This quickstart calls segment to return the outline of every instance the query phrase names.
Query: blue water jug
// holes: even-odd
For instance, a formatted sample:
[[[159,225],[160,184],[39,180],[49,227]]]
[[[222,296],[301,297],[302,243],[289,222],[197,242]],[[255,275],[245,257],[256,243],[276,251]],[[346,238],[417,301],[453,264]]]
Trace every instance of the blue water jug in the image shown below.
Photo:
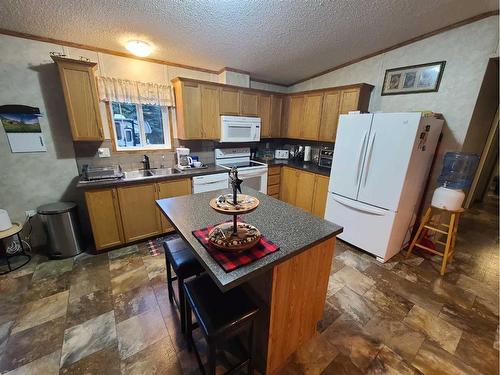
[[[440,176],[438,178],[438,185],[451,189],[460,189],[464,190],[469,188],[471,184],[477,167],[479,162],[479,156],[475,154],[455,152],[447,152],[444,157],[443,166]]]

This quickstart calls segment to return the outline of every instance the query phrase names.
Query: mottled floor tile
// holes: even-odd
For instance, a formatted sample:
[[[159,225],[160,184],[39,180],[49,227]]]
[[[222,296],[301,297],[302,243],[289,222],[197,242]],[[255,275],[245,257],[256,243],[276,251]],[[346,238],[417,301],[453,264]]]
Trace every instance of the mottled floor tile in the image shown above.
[[[0,372],[6,372],[17,368],[61,349],[64,332],[64,318],[59,318],[45,323],[10,336],[3,356],[0,363]]]
[[[60,276],[64,273],[72,271],[73,265],[73,258],[69,258],[61,260],[51,260],[42,263],[38,265],[33,275],[33,282],[43,279]]]
[[[31,282],[32,275],[26,275],[19,277],[15,278],[11,278],[6,275],[1,278],[0,287],[0,296],[2,296],[2,300],[7,297],[16,296],[23,294],[27,289]]]
[[[146,284],[150,281],[144,266],[135,269],[119,275],[111,280],[113,295],[117,295]]]
[[[1,296],[0,311],[0,324],[3,324],[7,322],[12,321],[17,317],[17,314],[22,305],[23,301],[23,294],[10,294],[8,295],[4,294]]]
[[[331,276],[330,277],[328,282],[327,293],[327,298],[333,295],[345,286],[342,282],[337,279],[336,279]]]
[[[365,270],[373,263],[350,250],[347,250],[336,256],[336,260],[340,260],[343,264],[351,267],[356,269],[361,272]]]
[[[166,276],[166,270],[165,255],[161,254],[156,256],[147,256],[143,257],[143,261],[150,280],[160,277],[161,278]]]
[[[65,291],[42,299],[31,302],[23,306],[19,311],[19,315],[12,329],[12,335],[22,331],[44,323],[57,318],[65,316],[68,302],[69,291]]]
[[[330,346],[333,346],[341,354],[349,358],[352,363],[358,368],[363,371],[368,368],[369,364],[376,356],[382,347],[382,343],[374,337],[369,335],[361,326],[348,315],[343,314],[329,327],[322,333]]]
[[[341,312],[334,307],[330,302],[326,301],[325,302],[325,307],[324,309],[322,318],[320,322],[318,322],[317,328],[318,332],[322,332],[334,322],[341,314]]]
[[[364,374],[373,375],[416,375],[421,373],[412,366],[400,356],[393,351],[388,347],[384,345],[370,365]]]
[[[116,321],[119,322],[123,321],[131,317],[145,312],[152,309],[157,308],[157,303],[155,295],[152,288],[149,285],[145,284],[129,291],[113,296]]]
[[[110,274],[112,279],[125,273],[136,269],[145,266],[142,257],[138,256],[130,256],[128,257],[124,257],[111,260],[109,264]]]
[[[88,265],[84,265],[70,275],[70,300],[76,300],[83,296],[99,290],[111,290],[111,280],[108,265],[93,267]]]
[[[113,311],[110,311],[87,321],[79,325],[67,329],[64,333],[64,340],[61,357],[61,367],[66,367],[93,353],[95,353],[116,343],[116,329]]]
[[[111,260],[132,255],[139,254],[139,247],[136,245],[131,245],[119,249],[108,252],[108,256],[110,260]]]
[[[334,282],[336,281],[341,284],[348,286],[352,290],[362,295],[372,287],[376,282],[365,276],[357,270],[347,265],[337,272],[333,274],[331,278]]]
[[[340,354],[335,357],[335,359],[320,373],[326,375],[361,375],[365,373],[359,369],[352,361],[349,357],[343,354]]]
[[[66,328],[70,328],[91,319],[110,311],[113,310],[113,302],[110,290],[101,290],[99,291],[95,291],[76,299],[70,301],[68,307],[66,323]]]
[[[471,308],[476,298],[475,294],[445,281],[441,279],[438,279],[430,284],[430,288],[435,295],[439,296],[441,300],[445,303],[453,303],[465,308]]]
[[[37,281],[32,282],[31,284],[24,294],[24,303],[32,302],[55,294],[63,292],[69,289],[70,283],[70,273],[66,272],[58,276],[48,278]]]
[[[117,375],[121,374],[120,359],[117,347],[117,342],[99,351],[89,355],[70,365],[61,368],[59,374],[64,375]]]
[[[10,334],[12,326],[14,322],[13,321],[9,321],[0,325],[0,358],[3,353],[5,349],[7,342],[7,340]]]
[[[498,313],[499,296],[497,291],[487,286],[486,284],[468,276],[461,273],[457,281],[457,286],[463,289],[473,293],[479,297],[483,300],[489,302],[492,306],[495,305],[496,307],[495,311]]]
[[[426,340],[421,346],[412,364],[412,365],[425,374],[440,375],[465,375],[478,374],[475,370],[461,361],[455,356],[441,348],[436,344]]]
[[[117,324],[117,330],[119,346],[120,358],[125,359],[168,336],[168,334],[161,315],[160,310],[157,308],[138,315],[134,316]]]
[[[411,362],[425,338],[423,334],[410,328],[402,322],[388,318],[385,315],[377,314],[366,324],[365,328],[366,332],[386,345],[406,360]]]
[[[155,374],[165,374],[172,375],[176,374],[181,375],[182,371],[179,363],[178,363],[176,354],[169,337],[163,339],[124,360],[121,365],[122,373],[130,375]]]
[[[332,296],[327,299],[335,308],[348,314],[361,325],[365,325],[373,316],[377,311],[376,306],[372,303],[345,286]]]
[[[59,375],[59,368],[60,350],[57,350],[52,353],[31,362],[5,374],[8,375],[26,375],[30,374],[51,375]]]
[[[492,341],[476,335],[464,332],[458,345],[455,352],[455,355],[468,365],[484,374],[499,374],[499,352],[492,346]]]
[[[410,302],[404,298],[393,292],[389,290],[380,290],[375,286],[374,286],[364,294],[363,297],[368,300],[372,302],[376,307],[379,310],[385,314],[393,317],[398,320],[403,320],[414,305],[414,304]]]
[[[414,267],[416,267],[420,265],[424,260],[424,258],[417,256],[413,255],[408,258],[403,259],[401,262],[402,263],[409,266]]]
[[[430,313],[424,309],[418,306],[414,306],[407,316],[403,321],[406,324],[415,330],[423,333],[428,337],[436,342],[443,348],[452,354],[454,353],[462,334],[462,331],[444,320]]]

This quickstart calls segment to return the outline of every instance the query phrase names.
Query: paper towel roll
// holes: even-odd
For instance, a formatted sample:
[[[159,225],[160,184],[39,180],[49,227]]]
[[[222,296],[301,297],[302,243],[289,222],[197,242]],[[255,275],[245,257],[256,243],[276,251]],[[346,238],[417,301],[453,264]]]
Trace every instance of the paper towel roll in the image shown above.
[[[0,231],[4,231],[11,228],[12,226],[12,224],[8,214],[6,210],[2,209],[0,209]]]
[[[311,146],[305,146],[304,151],[304,161],[310,161],[311,159]]]

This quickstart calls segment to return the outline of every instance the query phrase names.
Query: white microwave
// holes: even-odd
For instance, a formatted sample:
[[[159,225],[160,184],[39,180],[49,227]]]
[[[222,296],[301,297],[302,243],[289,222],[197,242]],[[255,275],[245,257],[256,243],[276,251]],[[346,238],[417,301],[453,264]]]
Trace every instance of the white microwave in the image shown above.
[[[257,117],[229,116],[223,115],[221,117],[221,135],[220,142],[256,142],[260,141],[261,118]]]

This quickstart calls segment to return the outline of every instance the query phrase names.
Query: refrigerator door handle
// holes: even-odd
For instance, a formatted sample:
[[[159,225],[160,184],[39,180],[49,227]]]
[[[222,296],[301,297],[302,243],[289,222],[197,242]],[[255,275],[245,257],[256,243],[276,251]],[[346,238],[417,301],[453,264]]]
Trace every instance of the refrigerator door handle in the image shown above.
[[[361,206],[354,204],[352,204],[352,202],[353,201],[336,196],[333,199],[340,204],[341,204],[347,207],[358,211],[375,215],[380,216],[384,216],[387,212],[386,210],[375,208],[377,207],[368,207],[365,205]]]
[[[369,170],[371,163],[372,156],[374,143],[375,142],[376,132],[374,132],[373,137],[370,144],[367,158],[366,165],[364,172],[364,179],[363,186],[365,187],[367,182]]]
[[[365,148],[365,144],[368,132],[365,132],[363,138],[363,139],[360,145],[358,152],[357,171],[356,176],[355,183],[356,187],[359,183],[359,182],[361,175],[361,169],[363,149]]]

